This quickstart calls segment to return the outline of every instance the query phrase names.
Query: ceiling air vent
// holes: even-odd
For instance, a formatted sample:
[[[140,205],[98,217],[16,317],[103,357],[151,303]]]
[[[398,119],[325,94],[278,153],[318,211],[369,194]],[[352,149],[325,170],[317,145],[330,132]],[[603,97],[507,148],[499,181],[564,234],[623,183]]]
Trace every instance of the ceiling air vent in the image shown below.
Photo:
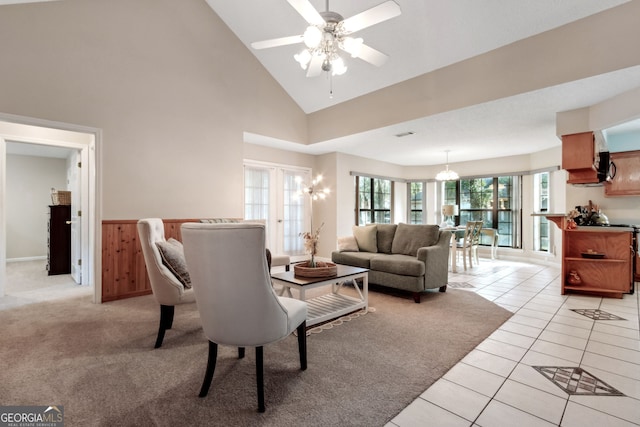
[[[405,132],[399,133],[395,135],[395,136],[399,138],[404,137],[415,134],[415,132],[411,131],[407,131]]]

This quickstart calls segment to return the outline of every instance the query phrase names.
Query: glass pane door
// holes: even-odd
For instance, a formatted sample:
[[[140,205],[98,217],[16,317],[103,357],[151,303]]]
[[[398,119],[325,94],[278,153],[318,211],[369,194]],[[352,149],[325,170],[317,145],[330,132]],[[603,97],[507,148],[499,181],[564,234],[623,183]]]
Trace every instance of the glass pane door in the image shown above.
[[[308,171],[284,170],[282,171],[283,181],[283,252],[288,255],[303,255],[305,252],[303,242],[300,233],[308,230],[310,226],[310,215],[307,214],[310,205],[307,197],[303,197],[301,190],[304,183],[309,181],[310,175]]]
[[[246,163],[244,171],[244,219],[265,219],[267,227],[267,245],[275,254],[300,255],[304,254],[303,240],[299,234],[310,227],[308,214],[310,207],[309,202],[302,197],[300,191],[304,182],[309,181],[311,171],[307,170],[260,164]]]

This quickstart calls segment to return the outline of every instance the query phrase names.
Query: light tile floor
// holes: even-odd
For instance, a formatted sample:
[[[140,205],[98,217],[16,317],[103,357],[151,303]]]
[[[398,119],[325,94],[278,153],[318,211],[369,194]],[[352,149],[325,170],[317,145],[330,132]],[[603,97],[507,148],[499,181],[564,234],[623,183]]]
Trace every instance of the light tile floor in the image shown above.
[[[638,292],[619,299],[573,294],[560,295],[560,268],[499,260],[480,259],[480,264],[464,272],[450,273],[450,287],[476,293],[515,313],[512,317],[392,420],[386,427],[443,426],[640,426],[640,329]],[[588,373],[586,381],[597,382],[596,395],[570,394],[548,378],[549,369],[540,372],[533,367],[580,368]],[[624,320],[596,320],[579,313],[585,310],[599,310],[619,317]],[[621,392],[622,396],[600,395],[611,389]],[[565,382],[570,378],[561,371],[556,377]]]

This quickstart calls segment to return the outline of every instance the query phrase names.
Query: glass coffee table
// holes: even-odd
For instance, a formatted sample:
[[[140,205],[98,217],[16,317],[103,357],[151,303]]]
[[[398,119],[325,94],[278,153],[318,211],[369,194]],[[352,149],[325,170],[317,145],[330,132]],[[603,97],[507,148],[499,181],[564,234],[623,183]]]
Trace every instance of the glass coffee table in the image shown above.
[[[307,326],[315,325],[359,310],[368,308],[368,269],[337,264],[337,275],[329,277],[309,278],[295,276],[294,270],[271,274],[273,284],[282,286],[280,294],[292,297],[291,289],[299,290],[299,299],[307,302],[308,307]],[[353,287],[357,292],[357,297],[341,294],[340,292],[344,283],[355,279],[362,279],[363,287],[362,292],[356,282]],[[305,295],[306,291],[331,284],[331,292],[305,301]]]

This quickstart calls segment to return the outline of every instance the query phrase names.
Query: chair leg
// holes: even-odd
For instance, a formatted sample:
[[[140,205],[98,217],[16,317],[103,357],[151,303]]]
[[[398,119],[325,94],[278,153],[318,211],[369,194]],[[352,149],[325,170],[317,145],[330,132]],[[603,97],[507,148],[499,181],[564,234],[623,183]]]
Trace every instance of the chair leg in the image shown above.
[[[161,347],[166,330],[171,329],[173,321],[175,309],[175,306],[160,305],[160,320],[158,333],[156,342],[154,348],[158,348]]]
[[[245,354],[245,348],[243,347],[239,347],[238,350],[238,359],[240,359],[244,358]]]
[[[207,396],[212,380],[214,373],[216,364],[217,354],[218,345],[210,340],[209,345],[208,359],[206,371],[204,379],[199,395],[199,397],[203,397]]]
[[[419,304],[421,301],[421,293],[417,292],[413,292],[412,294],[414,302]]]
[[[256,347],[256,373],[257,383],[258,405],[258,412],[265,412],[264,393],[264,380],[263,357],[263,348],[263,346]]]
[[[464,270],[466,271],[467,269],[467,253],[466,249],[463,249],[462,257],[463,259]]]
[[[297,335],[298,341],[299,353],[301,368],[303,371],[307,369],[307,361],[306,338],[306,321],[304,321],[297,327]]]

